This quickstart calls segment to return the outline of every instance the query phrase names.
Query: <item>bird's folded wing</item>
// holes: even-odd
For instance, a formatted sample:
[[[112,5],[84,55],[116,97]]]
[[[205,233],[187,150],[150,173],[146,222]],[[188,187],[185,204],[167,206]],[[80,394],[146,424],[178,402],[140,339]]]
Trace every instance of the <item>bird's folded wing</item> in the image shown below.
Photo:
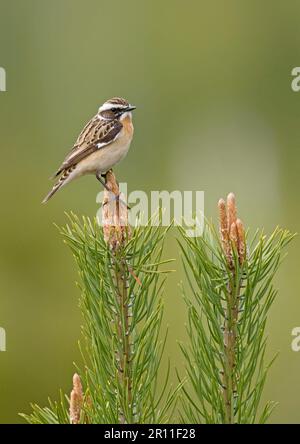
[[[76,164],[94,152],[108,145],[115,140],[123,127],[122,123],[118,120],[107,121],[99,120],[97,116],[87,124],[80,134],[73,148],[67,156],[57,172],[56,177],[63,171]]]

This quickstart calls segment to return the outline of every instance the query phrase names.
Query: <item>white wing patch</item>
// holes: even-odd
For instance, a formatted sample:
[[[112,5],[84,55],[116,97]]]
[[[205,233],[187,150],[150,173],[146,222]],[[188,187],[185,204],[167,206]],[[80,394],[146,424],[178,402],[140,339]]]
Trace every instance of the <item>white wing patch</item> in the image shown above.
[[[97,148],[100,149],[108,144],[109,143],[107,143],[100,143],[96,144]],[[110,143],[112,142],[108,142]]]
[[[120,138],[120,134],[121,130],[113,139],[108,142],[104,142],[96,144],[97,149],[100,149],[110,144],[115,141],[119,136]]]

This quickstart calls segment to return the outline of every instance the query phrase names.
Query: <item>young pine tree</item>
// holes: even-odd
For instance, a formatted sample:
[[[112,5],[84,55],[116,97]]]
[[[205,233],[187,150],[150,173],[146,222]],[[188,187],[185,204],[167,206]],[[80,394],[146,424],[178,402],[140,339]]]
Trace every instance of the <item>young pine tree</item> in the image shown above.
[[[81,222],[75,215],[70,215],[68,225],[61,230],[66,243],[71,249],[79,269],[81,281],[81,292],[80,305],[84,320],[83,334],[84,342],[81,348],[85,366],[73,376],[73,388],[70,399],[62,394],[59,402],[50,402],[49,407],[43,408],[33,404],[33,413],[23,416],[29,423],[69,423],[76,424],[85,423],[102,424],[159,423],[168,422],[177,390],[170,391],[167,387],[169,376],[168,370],[163,383],[158,383],[158,373],[164,347],[165,339],[161,339],[161,326],[163,311],[161,296],[163,285],[160,268],[166,262],[161,259],[166,231],[157,226],[137,227],[131,230],[127,223],[127,207],[121,195],[118,199],[119,191],[114,175],[111,171],[107,176],[107,186],[112,192],[105,191],[102,214],[102,226],[84,217]]]
[[[274,406],[271,402],[260,409],[260,400],[270,364],[265,362],[266,341],[265,330],[268,313],[276,295],[272,281],[281,261],[283,250],[293,237],[289,232],[277,228],[269,238],[258,230],[251,241],[245,232],[243,222],[238,219],[234,195],[230,193],[227,199],[227,207],[223,198],[218,203],[220,226],[219,233],[210,222],[206,224],[203,236],[196,238],[189,238],[181,230],[184,243],[180,242],[186,275],[191,291],[191,295],[183,294],[188,308],[188,335],[191,344],[181,346],[186,362],[189,384],[184,385],[182,421],[192,423],[219,423],[224,424],[266,422]]]

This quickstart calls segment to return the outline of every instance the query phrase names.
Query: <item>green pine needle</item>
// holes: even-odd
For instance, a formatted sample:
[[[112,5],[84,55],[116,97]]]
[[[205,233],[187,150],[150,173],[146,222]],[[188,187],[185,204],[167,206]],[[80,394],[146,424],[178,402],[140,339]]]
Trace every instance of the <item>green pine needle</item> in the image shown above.
[[[215,227],[207,221],[203,237],[189,238],[182,229],[179,244],[183,257],[183,263],[190,292],[190,297],[183,293],[188,309],[188,319],[187,332],[191,342],[188,346],[180,344],[186,362],[187,378],[190,383],[183,387],[182,408],[182,421],[189,423],[224,423],[228,422],[241,423],[266,423],[274,407],[274,403],[268,403],[261,412],[260,401],[270,364],[266,364],[265,357],[266,344],[265,329],[268,313],[276,295],[272,282],[281,261],[283,250],[293,237],[288,231],[277,228],[268,239],[263,233],[256,233],[254,241],[247,242],[250,247],[247,259],[241,266],[235,257],[235,277],[230,270]],[[229,297],[229,288],[238,288],[238,312],[237,325],[232,324],[237,336],[234,353],[234,366],[230,367],[224,341],[224,328],[228,311]],[[233,387],[224,387],[224,373],[226,380],[232,383]],[[223,397],[230,393],[229,405]]]
[[[176,400],[179,387],[174,390],[168,389],[168,376],[161,391],[157,391],[158,381],[158,372],[166,340],[161,338],[161,327],[163,312],[163,306],[161,298],[164,279],[160,276],[168,271],[162,267],[170,261],[162,260],[163,245],[166,232],[160,228],[148,226],[135,228],[128,243],[113,253],[104,241],[102,228],[87,218],[80,219],[72,213],[68,218],[68,224],[60,230],[66,244],[70,247],[77,264],[81,280],[81,291],[80,306],[84,320],[83,334],[84,340],[80,347],[85,365],[80,375],[84,391],[84,403],[80,421],[84,423],[158,423],[169,422]],[[49,407],[43,408],[33,405],[31,415],[22,415],[29,423],[69,423],[69,406],[65,397],[61,395],[61,401],[57,403],[49,402]]]

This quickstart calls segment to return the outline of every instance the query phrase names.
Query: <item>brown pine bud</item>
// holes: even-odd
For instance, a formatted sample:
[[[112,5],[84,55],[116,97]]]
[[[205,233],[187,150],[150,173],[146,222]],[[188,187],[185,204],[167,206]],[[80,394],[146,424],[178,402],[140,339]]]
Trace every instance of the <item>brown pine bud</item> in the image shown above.
[[[76,372],[73,377],[73,390],[71,391],[70,400],[70,423],[73,424],[77,424],[81,421],[80,420],[81,411],[83,403],[83,393],[81,381],[79,376]]]
[[[238,236],[238,247],[239,261],[241,265],[242,265],[246,257],[246,247],[245,232],[243,222],[239,219],[237,219],[236,224]]]
[[[106,184],[110,191],[106,189],[104,190],[104,194],[102,210],[102,223],[105,242],[114,250],[123,245],[130,236],[130,228],[128,224],[128,209],[124,200],[124,196],[120,194],[119,187],[113,172],[110,170],[106,175]]]
[[[220,199],[218,203],[219,215],[220,236],[224,252],[228,263],[230,267],[230,265],[232,261],[231,258],[231,247],[229,238],[228,225],[226,206],[224,199]]]
[[[229,193],[227,197],[227,203],[228,221],[228,226],[230,230],[232,225],[232,224],[236,222],[237,216],[236,201],[235,196],[233,193]]]
[[[235,222],[231,224],[230,231],[230,240],[232,243],[236,248],[238,251],[238,238],[237,225]]]
[[[222,241],[223,241],[226,239],[228,239],[228,231],[227,218],[226,205],[224,199],[220,199],[218,203],[219,215],[220,232]]]
[[[242,265],[246,258],[246,251],[247,253],[245,234],[244,226],[241,220],[237,218],[237,212],[235,196],[233,193],[229,193],[227,197],[227,203],[224,199],[220,199],[218,203],[220,231],[220,237],[229,268],[234,272],[233,249],[235,247],[238,254],[239,262]]]

